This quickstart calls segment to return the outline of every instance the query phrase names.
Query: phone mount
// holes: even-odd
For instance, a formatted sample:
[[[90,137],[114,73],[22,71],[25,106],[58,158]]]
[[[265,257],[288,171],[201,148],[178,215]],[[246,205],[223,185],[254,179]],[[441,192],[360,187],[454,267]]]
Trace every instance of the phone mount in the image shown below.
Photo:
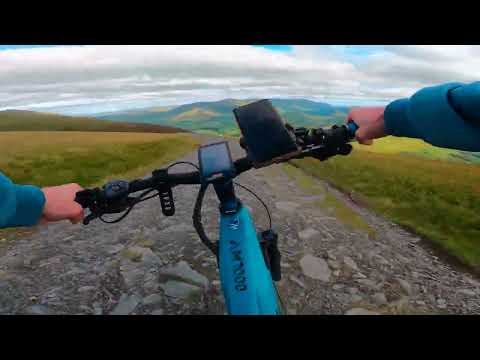
[[[273,106],[269,100],[261,100],[233,109],[234,115],[243,137],[240,141],[240,145],[245,149],[255,168],[263,167],[276,162],[281,162],[298,155],[302,151],[296,143],[295,136],[287,128],[285,123]]]

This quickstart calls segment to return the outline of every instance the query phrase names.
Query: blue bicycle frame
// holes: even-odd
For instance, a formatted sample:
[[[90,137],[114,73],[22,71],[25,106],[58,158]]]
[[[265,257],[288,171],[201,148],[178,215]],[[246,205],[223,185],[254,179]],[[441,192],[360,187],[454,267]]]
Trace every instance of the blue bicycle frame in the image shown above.
[[[278,298],[271,274],[266,264],[260,245],[255,226],[249,212],[234,195],[232,181],[223,184],[214,186],[221,203],[220,235],[219,246],[219,269],[222,288],[228,313],[232,315],[277,315],[281,314]],[[226,208],[230,208],[230,211],[222,211]]]

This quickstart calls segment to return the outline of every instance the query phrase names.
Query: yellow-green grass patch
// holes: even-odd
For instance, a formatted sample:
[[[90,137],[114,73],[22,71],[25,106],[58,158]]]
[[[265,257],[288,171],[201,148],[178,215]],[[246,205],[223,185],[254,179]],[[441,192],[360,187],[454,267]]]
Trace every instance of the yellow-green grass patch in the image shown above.
[[[322,208],[323,208],[341,221],[346,225],[355,230],[359,230],[368,234],[370,238],[375,238],[376,234],[374,229],[359,215],[353,210],[332,194],[326,189],[325,185],[320,183],[300,169],[290,164],[282,164],[283,168],[292,180],[305,192],[314,195],[322,195],[322,200],[317,200],[314,204]]]
[[[165,164],[191,151],[198,145],[198,141],[187,134],[127,133],[75,132],[2,132],[0,136],[0,170],[17,184],[32,184],[38,186],[49,186],[75,182],[83,186],[90,186],[115,177],[123,177],[142,176],[155,167]]]
[[[296,160],[291,162],[309,174],[328,181],[345,192],[354,192],[365,204],[391,220],[407,227],[427,238],[465,264],[478,269],[480,265],[480,167],[471,164],[414,157],[397,154],[382,154],[357,148],[347,157],[340,156],[321,162],[312,159]]]

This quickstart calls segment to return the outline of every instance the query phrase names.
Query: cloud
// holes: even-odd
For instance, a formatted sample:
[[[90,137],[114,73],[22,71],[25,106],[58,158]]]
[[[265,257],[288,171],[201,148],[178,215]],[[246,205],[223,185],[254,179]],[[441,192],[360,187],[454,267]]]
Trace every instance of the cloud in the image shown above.
[[[217,100],[230,97],[243,98],[266,97],[301,97],[339,103],[385,103],[399,97],[409,96],[421,87],[444,82],[457,81],[468,82],[480,79],[480,46],[293,46],[285,52],[250,46],[197,46],[79,46],[21,49],[0,51],[0,108],[44,109],[68,113],[87,113],[154,105],[167,105],[206,100]]]

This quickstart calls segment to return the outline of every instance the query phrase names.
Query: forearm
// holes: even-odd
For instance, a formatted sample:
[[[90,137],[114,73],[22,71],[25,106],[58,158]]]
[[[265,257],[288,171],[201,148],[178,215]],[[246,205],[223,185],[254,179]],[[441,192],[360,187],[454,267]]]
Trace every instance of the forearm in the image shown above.
[[[41,189],[37,187],[29,185],[18,185],[14,184],[6,177],[0,173],[0,228],[22,226],[29,226],[37,224],[41,216],[45,202],[45,198]]]
[[[442,147],[453,148],[468,151],[480,151],[480,84],[479,82],[467,85],[459,83],[454,83],[431,87],[420,90],[409,99],[400,99],[389,104],[385,110],[385,128],[387,133],[391,135],[416,138],[420,138],[433,145]]]

